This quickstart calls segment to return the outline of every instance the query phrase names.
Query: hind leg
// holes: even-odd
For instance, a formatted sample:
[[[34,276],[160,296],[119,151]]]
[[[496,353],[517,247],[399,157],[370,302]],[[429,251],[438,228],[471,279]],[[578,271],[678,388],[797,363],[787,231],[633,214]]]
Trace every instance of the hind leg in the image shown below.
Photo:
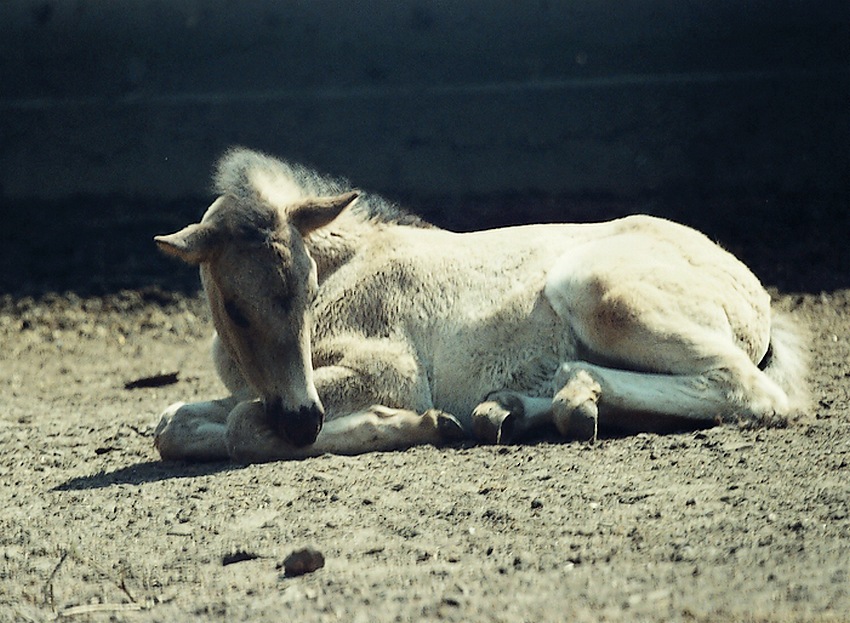
[[[599,429],[626,432],[660,432],[707,427],[722,422],[734,422],[749,425],[777,425],[785,422],[789,411],[787,395],[737,349],[729,349],[724,366],[693,374],[663,374],[628,371],[582,362],[563,363],[555,379],[555,386],[560,388],[552,399],[534,398],[513,392],[497,392],[479,405],[473,413],[473,430],[477,439],[493,443],[509,443],[519,435],[550,422],[566,437],[587,440],[595,439]]]
[[[471,418],[472,433],[475,439],[487,443],[503,444],[512,442],[523,435],[552,422],[551,411],[552,400],[548,398],[532,397],[515,392],[505,390],[492,393],[474,409]]]
[[[552,421],[564,435],[575,429],[577,419],[581,421],[596,412],[600,428],[625,432],[664,432],[710,426],[722,422],[737,422],[750,425],[783,424],[788,408],[785,393],[744,357],[738,364],[693,375],[651,374],[613,369],[582,362],[563,364],[556,378],[562,389],[555,395],[552,406]]]
[[[548,276],[545,292],[557,314],[568,322],[585,361],[564,364],[556,378],[557,391],[552,405],[553,421],[561,430],[569,430],[576,416],[596,412],[599,426],[630,431],[662,431],[685,427],[706,426],[719,421],[742,421],[750,423],[781,422],[789,412],[789,400],[784,391],[755,365],[768,349],[771,323],[770,297],[743,264],[702,238],[681,230],[674,236],[674,231],[656,220],[630,219],[631,233],[624,234],[618,242],[606,241],[586,246],[581,253],[563,256]],[[683,235],[692,238],[685,245]]]

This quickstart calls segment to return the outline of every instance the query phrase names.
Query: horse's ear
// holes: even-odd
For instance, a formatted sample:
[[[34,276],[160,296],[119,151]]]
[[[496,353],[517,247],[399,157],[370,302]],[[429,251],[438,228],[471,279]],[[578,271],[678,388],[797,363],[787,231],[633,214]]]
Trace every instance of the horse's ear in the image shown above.
[[[178,258],[189,264],[196,265],[209,258],[216,244],[216,238],[214,229],[206,224],[192,224],[173,234],[156,236],[154,240],[160,249],[167,254]]]
[[[359,196],[359,191],[353,191],[339,195],[327,197],[311,198],[291,208],[288,215],[290,221],[303,236],[330,223],[345,209],[354,203]]]

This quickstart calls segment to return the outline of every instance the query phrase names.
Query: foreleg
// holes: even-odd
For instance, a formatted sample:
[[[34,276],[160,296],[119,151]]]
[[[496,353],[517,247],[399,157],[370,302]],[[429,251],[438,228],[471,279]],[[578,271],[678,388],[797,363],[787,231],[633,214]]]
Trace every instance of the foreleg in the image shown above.
[[[417,358],[404,342],[387,339],[366,339],[359,336],[343,336],[321,342],[314,351],[314,383],[325,410],[327,421],[364,410],[375,404],[422,413],[434,407],[427,375]]]
[[[267,426],[261,404],[256,401],[240,404],[228,418],[226,443],[230,456],[236,460],[250,462],[300,458],[328,453],[351,454],[398,449],[414,445],[445,442],[463,437],[462,427],[453,416],[434,409],[427,377],[419,363],[404,343],[386,339],[365,339],[359,336],[340,336],[331,341],[324,341],[314,350],[314,362],[319,364],[314,371],[314,383],[325,410],[325,422],[316,441],[311,446],[296,448],[273,433]]]
[[[171,405],[162,413],[154,434],[154,445],[163,460],[178,460],[201,461],[226,460],[228,455],[225,439],[227,418],[235,406],[248,396],[240,395],[217,400],[192,403],[177,402]]]
[[[311,457],[328,453],[333,454],[352,455],[375,451],[395,450],[421,444],[434,444],[464,438],[464,433],[458,421],[451,415],[432,409],[421,415],[409,410],[373,406],[359,412],[336,418],[325,423],[317,439],[313,444],[303,447],[292,446],[273,433],[266,423],[262,404],[258,401],[239,403],[228,418],[226,434],[226,446],[228,454],[232,459],[242,462],[260,462]]]

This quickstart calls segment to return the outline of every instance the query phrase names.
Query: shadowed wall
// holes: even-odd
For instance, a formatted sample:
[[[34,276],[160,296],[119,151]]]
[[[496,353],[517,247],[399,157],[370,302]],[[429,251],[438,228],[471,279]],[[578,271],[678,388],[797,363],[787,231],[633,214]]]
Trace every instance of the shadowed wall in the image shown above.
[[[258,148],[352,178],[364,187],[411,194],[491,193],[517,190],[628,195],[661,189],[788,191],[846,191],[850,185],[850,3],[842,2],[668,2],[664,1],[582,2],[484,0],[455,3],[421,0],[396,0],[392,2],[168,0],[122,3],[9,0],[0,6],[0,187],[7,197],[61,197],[78,193],[175,197],[205,193],[211,162],[232,142]]]

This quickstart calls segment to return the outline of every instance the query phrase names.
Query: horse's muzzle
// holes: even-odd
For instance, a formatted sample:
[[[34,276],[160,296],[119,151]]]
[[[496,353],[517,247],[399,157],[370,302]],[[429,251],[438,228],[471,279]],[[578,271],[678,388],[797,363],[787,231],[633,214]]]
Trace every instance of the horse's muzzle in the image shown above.
[[[267,422],[274,433],[283,438],[296,447],[307,446],[315,442],[322,427],[325,414],[319,405],[302,406],[297,410],[285,410],[279,397],[265,400],[265,406]]]

